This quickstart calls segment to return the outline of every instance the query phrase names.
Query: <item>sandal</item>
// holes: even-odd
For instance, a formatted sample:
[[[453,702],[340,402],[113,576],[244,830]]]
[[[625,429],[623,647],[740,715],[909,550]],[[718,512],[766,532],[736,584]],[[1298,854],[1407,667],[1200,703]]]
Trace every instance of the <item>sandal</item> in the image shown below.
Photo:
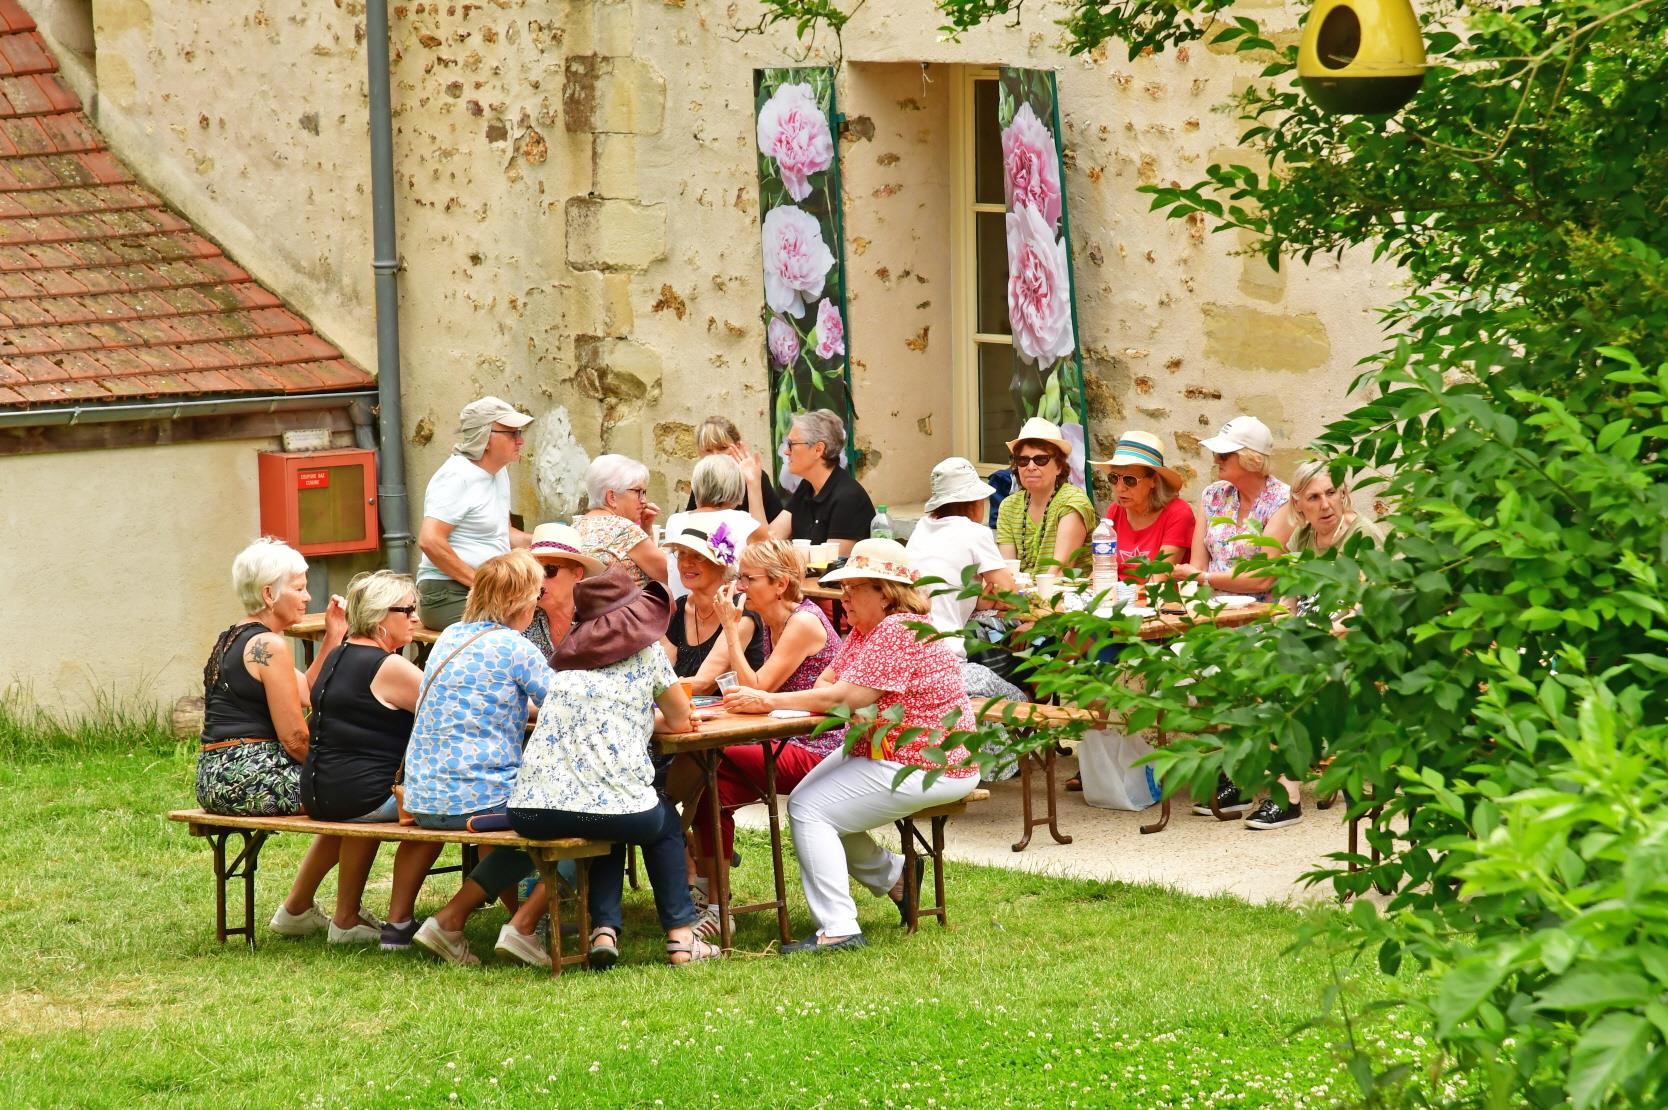
[[[668,940],[665,946],[669,962],[674,966],[684,966],[694,962],[720,958],[723,954],[722,949],[699,938],[694,938],[687,942]],[[680,953],[688,958],[681,961],[672,958]]]
[[[607,926],[599,926],[592,929],[589,940],[588,965],[595,970],[607,970],[616,964],[619,958],[617,929]]]
[[[1082,781],[1080,776],[1073,776],[1065,782],[1065,790],[1068,792],[1082,792],[1083,788]]]

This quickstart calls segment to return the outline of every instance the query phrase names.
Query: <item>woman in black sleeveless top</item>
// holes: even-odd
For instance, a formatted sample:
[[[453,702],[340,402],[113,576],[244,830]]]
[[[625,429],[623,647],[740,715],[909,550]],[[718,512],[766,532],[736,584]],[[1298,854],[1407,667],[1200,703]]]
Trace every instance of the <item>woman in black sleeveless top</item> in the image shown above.
[[[239,816],[283,816],[302,812],[298,779],[310,736],[304,713],[324,656],[341,642],[346,630],[345,614],[335,598],[326,609],[324,649],[300,681],[284,633],[304,615],[311,599],[306,586],[307,564],[300,554],[277,540],[263,539],[251,544],[234,559],[232,581],[247,616],[221,634],[204,668],[205,719],[196,777],[196,794],[201,807],[211,813]],[[324,927],[327,919],[313,904],[317,886],[337,861],[341,839],[317,836],[306,854],[289,896],[272,919],[272,929],[284,935],[305,935]]]
[[[731,535],[722,523],[710,536],[694,527],[666,538],[664,546],[676,552],[675,570],[690,593],[678,600],[667,634],[674,670],[679,677],[693,679],[695,694],[715,693],[717,676],[734,669],[729,660],[729,652],[718,610],[718,588],[735,577],[740,547],[747,537]],[[754,669],[764,666],[763,621],[756,612],[744,611],[740,624],[746,659]]]
[[[412,578],[387,570],[356,576],[347,590],[348,639],[324,660],[315,690],[310,745],[300,778],[301,799],[309,815],[322,821],[385,822],[397,819],[397,803],[391,792],[410,736],[422,672],[397,652],[411,642],[417,602]],[[330,943],[381,942],[382,924],[361,910],[362,892],[380,841],[345,838],[340,853],[336,907],[329,929]]]

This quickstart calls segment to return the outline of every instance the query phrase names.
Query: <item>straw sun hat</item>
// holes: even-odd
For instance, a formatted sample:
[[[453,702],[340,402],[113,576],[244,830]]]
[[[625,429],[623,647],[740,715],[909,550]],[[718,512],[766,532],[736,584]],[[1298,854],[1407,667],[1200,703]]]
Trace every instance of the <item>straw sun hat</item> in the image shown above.
[[[538,561],[559,560],[574,563],[582,567],[587,576],[601,574],[605,568],[601,561],[584,552],[582,539],[576,530],[568,525],[554,522],[538,525],[532,536],[530,552]]]
[[[865,579],[889,581],[909,585],[914,585],[914,578],[909,569],[906,549],[895,540],[873,538],[858,541],[853,547],[843,567],[824,574],[821,579],[824,584],[854,579]]]
[[[1091,465],[1107,467],[1122,466],[1139,466],[1153,470],[1171,486],[1177,489],[1184,484],[1180,473],[1165,465],[1162,443],[1158,437],[1148,432],[1131,430],[1122,435],[1111,458],[1107,460],[1090,460]]]

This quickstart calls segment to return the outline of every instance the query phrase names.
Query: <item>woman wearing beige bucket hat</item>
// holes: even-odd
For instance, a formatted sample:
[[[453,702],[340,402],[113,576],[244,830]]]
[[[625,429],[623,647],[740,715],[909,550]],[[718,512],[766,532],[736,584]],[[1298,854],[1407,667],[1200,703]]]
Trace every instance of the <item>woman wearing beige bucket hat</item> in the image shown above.
[[[564,524],[552,522],[539,525],[532,535],[530,553],[542,566],[544,580],[532,623],[523,634],[542,650],[548,662],[568,632],[573,620],[573,587],[587,576],[602,573],[605,568],[602,562],[583,551],[583,541],[576,529]]]
[[[1105,513],[1117,530],[1119,559],[1125,563],[1162,561],[1174,566],[1188,559],[1196,520],[1191,506],[1177,496],[1183,483],[1180,473],[1166,465],[1161,439],[1146,431],[1130,430],[1123,433],[1110,460],[1091,460],[1091,465],[1107,468],[1114,487],[1114,500]]]
[[[1026,420],[1017,438],[1007,443],[1018,488],[1000,504],[996,533],[997,542],[1005,558],[1019,560],[1021,572],[1035,574],[1052,564],[1070,566],[1082,563],[1085,540],[1094,521],[1094,508],[1085,492],[1069,480],[1072,445],[1058,426],[1038,416]]]
[[[922,808],[963,799],[978,783],[978,770],[960,744],[947,752],[947,769],[927,752],[946,743],[944,720],[956,719],[955,729],[970,729],[975,722],[956,658],[939,640],[919,638],[910,625],[928,612],[928,602],[914,586],[905,549],[893,540],[869,539],[856,542],[845,566],[822,577],[826,584],[840,583],[852,629],[828,668],[813,688],[788,694],[736,687],[725,694],[725,708],[739,713],[767,713],[780,707],[825,712],[842,705],[853,711],[874,708],[877,721],[850,729],[848,754],[830,754],[795,787],[788,803],[790,823],[806,898],[818,927],[815,935],[780,949],[785,954],[863,947],[864,941],[849,883],[853,877],[875,895],[889,894],[903,908],[906,882],[913,882],[918,893],[921,872],[905,877],[902,856],[885,849],[865,833]],[[894,787],[898,772],[908,767],[944,769],[930,785],[924,775],[910,775]],[[895,707],[902,716],[889,726],[881,717]]]

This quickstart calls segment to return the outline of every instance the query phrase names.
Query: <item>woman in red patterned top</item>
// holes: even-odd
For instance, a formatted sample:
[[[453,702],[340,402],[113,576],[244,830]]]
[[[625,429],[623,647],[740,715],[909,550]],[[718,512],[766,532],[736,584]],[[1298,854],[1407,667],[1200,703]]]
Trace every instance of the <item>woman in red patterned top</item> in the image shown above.
[[[921,872],[905,877],[902,857],[881,847],[867,832],[922,809],[961,800],[977,786],[978,772],[964,746],[954,747],[940,760],[929,753],[941,743],[947,719],[952,730],[973,728],[972,708],[962,683],[959,661],[939,640],[921,640],[909,625],[923,619],[930,606],[914,586],[904,546],[890,540],[872,539],[857,542],[844,567],[823,576],[823,583],[840,583],[852,630],[831,663],[812,688],[787,694],[736,687],[725,696],[725,707],[733,712],[764,713],[780,707],[825,712],[842,705],[854,711],[874,707],[877,720],[867,729],[855,724],[850,729],[847,754],[830,754],[796,786],[789,800],[790,823],[807,901],[819,929],[810,937],[781,947],[784,954],[861,947],[865,944],[848,881],[854,877],[875,895],[889,894],[903,912],[906,881],[914,881],[917,897]],[[904,767],[946,767],[946,772],[928,787],[922,775],[912,775],[894,789],[895,774]]]

